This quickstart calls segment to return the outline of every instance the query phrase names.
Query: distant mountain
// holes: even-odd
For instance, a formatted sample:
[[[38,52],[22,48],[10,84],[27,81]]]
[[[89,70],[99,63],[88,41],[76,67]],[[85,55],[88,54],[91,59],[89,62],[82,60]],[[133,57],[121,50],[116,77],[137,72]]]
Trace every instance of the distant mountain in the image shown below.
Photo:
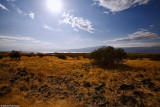
[[[124,47],[125,48],[121,47],[122,48],[126,51],[124,52],[131,53],[160,53],[160,47],[126,47],[128,48]],[[95,47],[91,47],[83,48],[75,49],[61,50],[57,51],[60,52],[76,52],[79,53],[77,52],[84,53],[88,53],[93,51],[99,48],[100,47],[102,46],[96,46]]]

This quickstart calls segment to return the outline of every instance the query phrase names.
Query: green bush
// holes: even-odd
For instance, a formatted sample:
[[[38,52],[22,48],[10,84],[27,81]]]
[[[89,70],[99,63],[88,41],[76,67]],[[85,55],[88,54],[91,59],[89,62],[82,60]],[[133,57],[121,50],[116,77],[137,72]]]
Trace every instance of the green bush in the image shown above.
[[[112,48],[114,47],[109,46],[108,47],[104,47],[100,48],[97,50],[93,51],[90,55],[90,59],[93,59],[96,64],[104,66],[107,65],[113,64],[117,64],[123,61],[123,59],[127,58],[126,57],[126,54],[123,49],[120,48],[116,49]]]
[[[31,57],[35,56],[37,55],[33,53],[29,53],[24,56]]]
[[[21,55],[19,51],[13,51],[15,50],[11,51],[10,55],[9,53],[10,59],[11,60],[20,60],[21,56]]]
[[[4,56],[0,56],[0,59],[4,58],[2,57]]]
[[[155,54],[151,55],[150,56],[150,60],[156,61],[160,61],[160,55],[159,54],[155,55],[157,54],[153,55]]]
[[[60,59],[66,59],[68,58],[64,55],[54,55]]]
[[[45,56],[43,53],[37,53],[37,55],[41,58]]]

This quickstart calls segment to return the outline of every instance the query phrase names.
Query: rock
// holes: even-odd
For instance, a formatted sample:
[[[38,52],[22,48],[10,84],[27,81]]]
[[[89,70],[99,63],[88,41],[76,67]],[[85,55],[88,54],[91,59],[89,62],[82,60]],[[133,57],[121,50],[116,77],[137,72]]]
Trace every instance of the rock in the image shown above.
[[[134,90],[136,88],[132,85],[130,85],[124,84],[120,86],[119,90]]]
[[[31,73],[31,79],[33,79],[35,75],[34,73]]]
[[[133,94],[138,97],[143,98],[144,98],[144,93],[141,91],[134,91],[134,93]]]
[[[134,97],[130,96],[128,96],[122,95],[120,99],[121,103],[125,105],[135,107],[136,104],[139,105],[137,101]]]
[[[48,92],[49,90],[49,89],[48,85],[44,85],[40,87],[38,91],[42,93],[43,94]]]
[[[93,104],[101,107],[105,107],[107,103],[108,105],[109,101],[108,103],[106,99],[104,96],[98,95],[94,95],[92,98],[92,102]]]
[[[38,88],[38,86],[36,85],[31,85],[30,88],[32,90],[37,90]]]
[[[83,84],[83,86],[87,88],[91,87],[91,84],[88,82],[84,81]]]
[[[95,87],[95,90],[98,91],[104,88],[106,85],[107,84],[103,83],[97,87]]]
[[[11,88],[8,86],[4,86],[0,88],[0,96],[3,96],[11,92]]]
[[[160,87],[156,87],[158,88],[153,89],[153,91],[158,92],[160,91]]]
[[[142,81],[143,85],[147,85],[148,87],[148,88],[152,89],[156,86],[155,85],[151,80],[152,79],[145,79]]]
[[[42,77],[44,75],[41,73],[37,73],[39,74],[37,75]]]
[[[24,86],[23,86],[19,88],[21,89],[19,90],[24,91],[28,91],[28,88]]]
[[[151,79],[145,79],[142,81],[143,85],[146,85],[151,83]]]
[[[160,78],[156,78],[155,80],[160,82]]]
[[[42,80],[41,77],[40,79],[39,77],[38,80],[41,84]]]
[[[29,82],[30,81],[30,77],[28,77],[23,79],[27,82]]]
[[[141,74],[137,74],[136,77],[143,78],[145,77]]]
[[[11,85],[12,84],[17,80],[19,79],[16,77],[14,77],[14,78],[10,80]]]
[[[22,68],[24,69],[21,68],[17,70],[19,70],[20,71],[16,74],[19,76],[23,77],[28,75],[27,70],[26,72],[26,68]]]

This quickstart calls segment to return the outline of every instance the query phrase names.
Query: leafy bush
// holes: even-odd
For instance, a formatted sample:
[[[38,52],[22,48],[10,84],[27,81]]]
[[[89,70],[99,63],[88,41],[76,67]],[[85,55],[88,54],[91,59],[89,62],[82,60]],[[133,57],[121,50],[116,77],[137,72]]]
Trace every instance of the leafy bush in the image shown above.
[[[66,59],[68,58],[64,55],[54,55],[60,59]]]
[[[19,51],[11,51],[11,53],[9,55],[11,60],[15,60],[13,59],[17,60],[20,60],[21,55]]]
[[[156,61],[160,61],[160,55],[159,54],[155,55],[157,54],[153,55],[150,55],[150,60]]]
[[[37,55],[41,58],[45,56],[45,55],[41,53],[37,53]]]
[[[123,61],[123,59],[127,58],[126,57],[126,54],[123,49],[120,48],[116,49],[112,48],[114,47],[109,46],[108,47],[104,47],[100,48],[97,50],[93,51],[90,55],[90,59],[93,59],[96,64],[101,65],[103,66],[117,63],[117,64]]]
[[[0,56],[0,59],[4,58],[2,57],[4,56]]]
[[[37,56],[33,53],[28,53],[30,54],[26,54],[25,56],[30,57]]]

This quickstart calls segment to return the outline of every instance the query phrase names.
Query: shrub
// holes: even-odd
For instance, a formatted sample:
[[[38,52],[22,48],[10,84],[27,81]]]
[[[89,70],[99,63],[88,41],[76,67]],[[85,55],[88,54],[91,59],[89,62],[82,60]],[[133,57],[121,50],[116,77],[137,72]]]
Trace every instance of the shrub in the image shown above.
[[[123,49],[120,48],[116,49],[112,48],[114,47],[109,46],[108,47],[104,47],[100,48],[97,50],[93,51],[90,55],[90,59],[93,59],[96,64],[104,66],[107,65],[114,64],[118,63],[117,64],[123,61],[123,59],[127,58],[126,57],[126,54]]]
[[[151,55],[150,56],[150,60],[156,61],[160,61],[160,55],[159,54],[155,55],[157,54],[153,55],[155,54]]]
[[[45,56],[45,55],[41,53],[37,53],[37,55],[41,58]]]
[[[36,55],[34,53],[30,53],[25,55],[28,57],[32,57]]]
[[[11,53],[9,55],[11,60],[15,60],[13,59],[17,60],[21,60],[20,59],[21,56],[19,51],[11,51]]]
[[[56,57],[58,57],[60,59],[66,59],[68,58],[64,55],[56,55]]]
[[[4,56],[0,56],[0,59],[4,58],[2,57]]]

